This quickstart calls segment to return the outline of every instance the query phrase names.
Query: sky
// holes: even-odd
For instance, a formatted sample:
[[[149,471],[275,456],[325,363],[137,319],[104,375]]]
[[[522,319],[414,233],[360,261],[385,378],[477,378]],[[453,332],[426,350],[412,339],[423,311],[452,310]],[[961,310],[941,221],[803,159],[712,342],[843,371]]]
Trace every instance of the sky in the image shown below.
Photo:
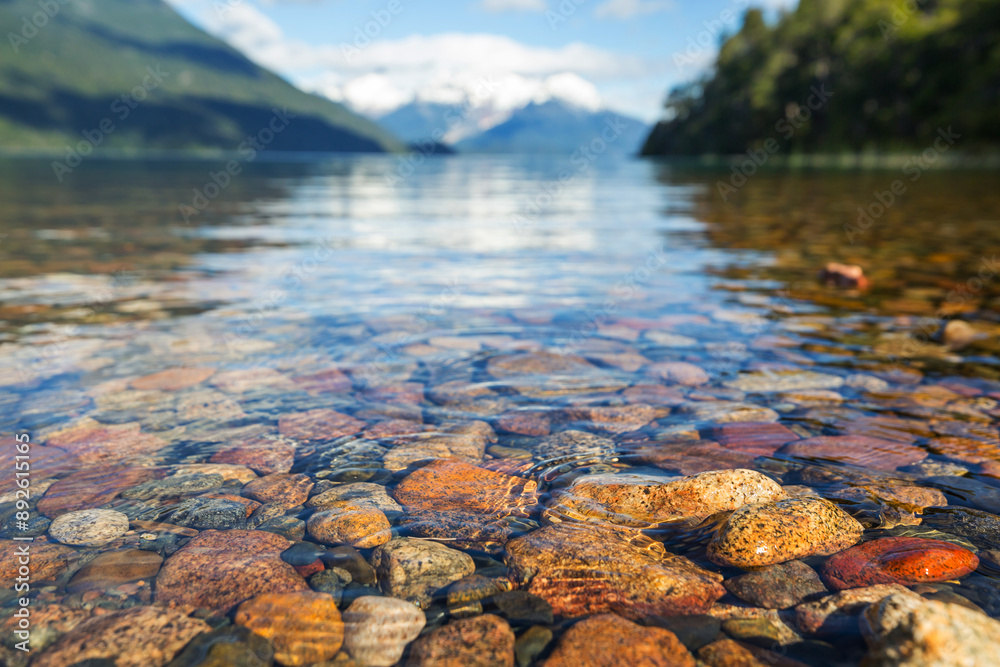
[[[231,44],[255,61],[308,91],[320,93],[375,117],[416,100],[453,104],[486,104],[502,112],[556,97],[590,109],[607,108],[651,122],[659,117],[668,88],[698,76],[711,64],[721,35],[737,30],[748,5],[764,6],[771,18],[797,4],[791,0],[167,0],[190,21]]]

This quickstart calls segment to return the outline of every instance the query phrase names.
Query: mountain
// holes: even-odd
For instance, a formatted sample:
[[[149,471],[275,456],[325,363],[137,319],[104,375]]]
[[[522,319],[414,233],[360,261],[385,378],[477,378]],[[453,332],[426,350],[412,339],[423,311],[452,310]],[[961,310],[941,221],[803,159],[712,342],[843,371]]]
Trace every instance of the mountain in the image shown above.
[[[162,0],[0,0],[0,22],[7,42],[0,51],[0,148],[59,150],[82,141],[104,148],[135,149],[236,149],[249,136],[261,133],[268,150],[380,152],[402,150],[404,145],[381,127],[333,102],[303,92],[187,22]],[[282,117],[269,143],[266,129],[276,116]]]
[[[606,110],[593,111],[557,100],[551,100],[540,104],[532,103],[513,113],[510,119],[481,133],[458,142],[455,147],[461,152],[507,153],[516,152],[549,153],[571,153],[581,146],[603,136],[608,152],[618,154],[636,154],[650,128],[644,122]]]
[[[930,149],[942,132],[954,137],[962,152],[996,150],[1000,145],[1000,127],[996,112],[1000,105],[1000,0],[936,0],[925,2],[900,2],[896,0],[801,0],[797,8],[768,26],[759,10],[747,10],[741,30],[724,41],[710,75],[672,90],[666,104],[666,119],[655,127],[642,149],[645,155],[739,154],[750,149],[759,150],[772,139],[768,152],[799,153],[886,152]]]
[[[639,120],[602,110],[591,110],[560,99],[551,99],[541,103],[530,103],[522,108],[502,113],[487,107],[474,110],[466,104],[457,106],[415,101],[377,119],[380,125],[413,144],[436,136],[462,153],[571,153],[582,145],[601,135],[610,124],[608,148],[612,153],[633,154],[637,152],[650,127]]]

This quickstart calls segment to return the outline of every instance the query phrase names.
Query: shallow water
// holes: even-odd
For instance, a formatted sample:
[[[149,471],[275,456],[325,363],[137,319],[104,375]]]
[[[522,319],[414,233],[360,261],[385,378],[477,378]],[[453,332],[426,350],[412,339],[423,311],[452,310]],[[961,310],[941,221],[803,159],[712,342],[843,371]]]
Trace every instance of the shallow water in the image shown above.
[[[562,519],[551,494],[587,474],[630,470],[665,477],[735,467],[760,470],[787,487],[831,498],[866,527],[866,536],[908,535],[955,541],[977,552],[1000,548],[1000,536],[969,542],[949,510],[925,510],[914,489],[942,490],[949,504],[1000,513],[1000,367],[997,363],[1000,292],[993,255],[1000,239],[1000,195],[993,173],[925,173],[865,229],[855,222],[902,173],[760,173],[726,203],[717,193],[718,173],[636,161],[597,161],[583,170],[557,158],[460,157],[427,161],[402,178],[397,157],[252,164],[186,223],[181,210],[220,168],[216,162],[87,162],[60,185],[44,162],[6,161],[0,168],[0,424],[5,490],[13,491],[13,433],[28,433],[33,444],[32,485],[91,469],[147,468],[174,475],[241,446],[280,442],[294,452],[290,471],[307,476],[313,494],[353,481],[395,486],[426,460],[455,455],[539,483],[540,500],[504,510],[503,531],[470,538],[477,509],[432,530],[405,511],[389,513],[393,534],[430,536],[474,555],[480,575],[497,576],[508,540]],[[98,547],[77,546],[67,565],[33,589],[33,603],[87,611],[147,604],[158,599],[157,579],[81,595],[65,588],[76,570],[95,554],[137,546],[170,557],[191,535],[143,545],[138,521],[173,522],[174,505],[204,494],[239,496],[242,481],[229,479],[215,488],[135,500],[116,491],[85,506],[123,511],[133,522],[130,532]],[[860,434],[890,443],[881,457],[870,442],[812,454],[781,443],[727,444],[720,423],[776,421],[790,429],[789,439]],[[714,572],[739,574],[706,561],[705,546],[720,516],[701,525],[660,526],[648,534]],[[936,584],[939,595],[959,596],[999,616],[997,569],[983,556],[978,571],[958,582]],[[862,264],[873,285],[857,292],[821,285],[815,275],[828,260]],[[20,529],[5,495],[3,539],[32,534],[42,543],[49,528],[35,495],[30,528]],[[811,664],[828,664],[820,638],[804,637],[778,652]],[[954,317],[969,321],[973,330],[963,345],[938,343],[939,328]],[[439,592],[428,605],[426,633],[448,619],[448,602]],[[180,367],[208,369],[173,386],[145,376]],[[592,432],[600,440],[551,446],[551,434],[566,430]],[[853,665],[865,649],[852,635],[841,658]],[[315,511],[298,503],[283,509],[287,517],[306,519]],[[666,372],[664,362],[686,362],[692,369]],[[238,520],[222,529],[255,527]],[[18,604],[9,590],[6,611]]]

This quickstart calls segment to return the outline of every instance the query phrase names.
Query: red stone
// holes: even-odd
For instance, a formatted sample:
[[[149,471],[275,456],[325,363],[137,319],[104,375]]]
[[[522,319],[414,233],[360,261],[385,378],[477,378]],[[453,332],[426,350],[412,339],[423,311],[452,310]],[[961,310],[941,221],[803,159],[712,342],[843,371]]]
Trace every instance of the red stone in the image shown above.
[[[681,404],[686,400],[683,394],[675,388],[659,385],[643,384],[630,387],[624,391],[623,395],[630,404],[646,404],[654,406],[660,406],[673,407]]]
[[[164,478],[167,472],[157,468],[128,467],[120,468],[97,467],[84,469],[56,482],[46,492],[38,504],[38,510],[48,518],[53,518],[68,512],[99,507],[111,501],[122,491],[147,481]]]
[[[303,577],[307,578],[312,575],[324,570],[325,567],[321,559],[317,559],[311,563],[301,566],[293,566],[296,571]]]
[[[142,433],[140,424],[136,422],[117,425],[106,425],[89,418],[84,418],[67,428],[50,435],[45,444],[50,447],[57,447],[68,452],[84,465],[113,465],[131,460],[138,456],[154,453],[166,446],[166,442],[155,436],[147,433]]]
[[[330,393],[341,393],[350,391],[353,385],[351,379],[344,373],[337,369],[329,369],[321,372],[294,377],[293,382],[304,390],[311,394]]]
[[[303,412],[283,414],[279,418],[279,431],[284,436],[304,441],[333,439],[357,433],[366,428],[366,423],[347,415],[328,409],[316,409]]]
[[[551,430],[551,420],[544,411],[525,410],[523,411],[512,411],[501,414],[497,419],[497,427],[502,430],[511,433],[530,436],[544,436],[549,434]]]
[[[210,458],[210,462],[243,465],[262,475],[287,472],[291,469],[294,462],[295,448],[291,442],[277,436],[262,436],[245,442],[238,446],[219,451]]]
[[[725,448],[713,441],[702,440],[697,441],[667,442],[663,443],[652,441],[629,443],[626,448],[629,454],[640,462],[688,475],[715,470],[745,468],[752,468],[756,454]]]
[[[780,455],[812,459],[824,459],[865,468],[888,471],[923,460],[927,456],[927,452],[916,446],[894,441],[862,436],[850,435],[848,436],[819,436],[786,444],[776,452]]]
[[[410,382],[397,383],[367,388],[363,393],[364,398],[370,401],[394,404],[420,404],[424,399],[424,388],[422,383]]]
[[[203,382],[214,374],[215,370],[211,368],[173,368],[132,380],[131,387],[138,390],[148,390],[177,391],[195,386]]]
[[[895,584],[909,585],[953,580],[968,575],[978,567],[979,558],[970,551],[954,544],[937,540],[907,537],[887,537],[866,542],[847,549],[831,556],[822,566],[820,573],[825,583],[833,590],[843,590],[881,584]]]
[[[706,437],[717,442],[725,448],[750,453],[759,456],[772,456],[782,445],[799,439],[798,435],[786,426],[776,423],[739,422],[719,425],[709,429]]]

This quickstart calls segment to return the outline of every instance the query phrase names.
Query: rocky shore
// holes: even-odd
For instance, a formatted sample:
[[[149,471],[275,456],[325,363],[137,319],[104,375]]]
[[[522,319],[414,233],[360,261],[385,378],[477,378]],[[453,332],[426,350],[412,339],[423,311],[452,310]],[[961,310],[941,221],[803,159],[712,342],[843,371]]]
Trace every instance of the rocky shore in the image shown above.
[[[95,392],[95,409],[42,432],[33,448],[33,490],[28,528],[14,528],[14,495],[0,497],[0,564],[8,581],[16,575],[17,536],[32,536],[31,654],[14,650],[14,593],[4,593],[2,659],[7,665],[168,667],[527,665],[871,666],[988,665],[1000,643],[1000,514],[998,389],[970,382],[944,384],[888,370],[868,374],[756,369],[718,381],[694,362],[652,362],[625,344],[578,355],[518,348],[514,339],[486,361],[481,381],[422,381],[415,365],[382,385],[362,381],[347,368],[300,372],[186,367],[108,382]],[[889,416],[845,407],[845,401],[891,404],[900,412]],[[627,382],[607,365],[642,377]],[[437,340],[439,347],[469,342]]]

